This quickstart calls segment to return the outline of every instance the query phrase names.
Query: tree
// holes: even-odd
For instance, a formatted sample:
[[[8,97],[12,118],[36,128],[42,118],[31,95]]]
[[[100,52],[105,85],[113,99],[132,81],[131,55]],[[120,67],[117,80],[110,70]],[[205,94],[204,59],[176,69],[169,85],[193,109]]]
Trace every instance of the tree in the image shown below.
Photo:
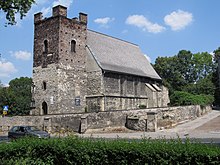
[[[214,50],[214,55],[216,62],[220,57],[220,46],[218,49]]]
[[[2,82],[1,84],[1,79],[0,82],[0,88],[4,87],[3,86]]]
[[[213,56],[210,54],[206,52],[202,52],[204,53],[197,53],[193,55],[192,59],[193,69],[192,73],[193,79],[195,82],[199,81],[199,80],[204,78],[210,74],[215,70],[216,66],[216,65],[213,61]]]
[[[163,84],[169,88],[170,92],[171,94],[173,90],[177,90],[179,87],[180,89],[183,83],[183,80],[181,75],[176,68],[176,57],[158,57],[155,62],[155,63],[154,67],[158,74],[162,77],[163,83]]]
[[[2,108],[4,105],[8,105],[9,107],[9,112],[8,110],[9,115],[25,115],[29,114],[31,101],[31,91],[32,79],[27,77],[20,77],[22,78],[17,78],[9,82],[10,87],[6,87],[0,88],[0,109],[2,112]]]
[[[15,16],[18,12],[20,15],[20,19],[21,19],[25,16],[26,16],[27,13],[30,9],[32,4],[35,3],[35,0],[1,0],[0,3],[0,12],[1,10],[6,13],[6,20],[9,21],[5,24],[12,25],[16,24]]]
[[[176,106],[189,105],[211,105],[213,103],[214,99],[213,95],[202,95],[204,94],[198,95],[194,95],[190,93],[182,91],[175,91],[171,96],[170,98],[171,102],[171,104]]]
[[[216,90],[215,91],[215,95],[214,93],[215,100],[214,104],[220,106],[220,67],[219,69],[220,63],[220,46],[218,49],[214,51],[214,54],[216,66],[216,71],[214,73],[213,81],[215,85]]]
[[[214,75],[213,74],[209,74],[209,75],[205,77],[202,79],[201,79],[195,83],[191,83],[186,85],[186,86],[183,87],[182,91],[183,91],[193,94],[198,95],[203,94],[210,95],[214,96],[215,90],[215,84],[213,83],[213,79]]]
[[[165,81],[166,82],[171,85],[174,90],[182,90],[185,85],[189,84],[195,84],[202,79],[206,78],[208,75],[212,74],[215,69],[216,65],[214,63],[212,59],[212,55],[206,52],[193,54],[189,51],[184,50],[180,50],[178,54],[172,57],[158,57],[155,62],[155,66],[154,64],[155,69],[158,73]]]
[[[9,82],[8,94],[10,97],[11,102],[10,107],[11,114],[18,115],[22,115],[29,114],[31,101],[31,96],[32,98],[31,91],[32,79],[27,77],[20,77],[22,78],[17,78]]]
[[[178,54],[172,57],[158,57],[155,62],[154,68],[162,78],[164,85],[168,87],[169,89],[170,96],[179,91],[186,92],[190,94],[197,95],[209,95],[213,96],[215,92],[215,86],[213,83],[213,74],[216,69],[216,65],[213,61],[212,55],[206,52],[199,53],[193,54],[190,51],[182,50],[178,52]],[[178,97],[170,97],[171,103],[175,103],[176,101],[171,99],[176,99]],[[192,102],[186,103],[186,101],[183,101],[187,104]],[[191,97],[186,96],[190,99]]]
[[[192,75],[192,69],[193,71],[192,65],[193,67],[192,60],[193,55],[190,51],[182,50],[175,56],[174,55],[175,59],[175,70],[181,74],[182,81],[185,83],[182,85],[186,85],[187,83],[191,83],[193,82]]]

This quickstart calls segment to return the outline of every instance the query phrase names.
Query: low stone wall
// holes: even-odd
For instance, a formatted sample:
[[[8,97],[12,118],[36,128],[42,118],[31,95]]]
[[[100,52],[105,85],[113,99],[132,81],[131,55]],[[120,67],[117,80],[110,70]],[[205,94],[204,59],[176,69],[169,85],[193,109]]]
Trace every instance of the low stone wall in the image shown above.
[[[0,118],[0,132],[7,132],[12,126],[17,125],[34,125],[40,128],[48,131],[52,133],[57,132],[75,132],[84,133],[88,129],[96,129],[110,127],[119,127],[126,126],[130,129],[144,131],[156,131],[157,129],[166,128],[173,126],[181,122],[194,119],[210,111],[211,111],[211,107],[189,106],[179,107],[170,107],[149,109],[133,110],[113,111],[109,111],[88,113],[76,114],[56,115],[34,116],[26,116],[4,117]]]
[[[157,120],[158,128],[160,129],[173,127],[179,123],[186,122],[190,120],[192,120],[198,117],[202,116],[207,113],[211,111],[213,109],[209,106],[201,106],[197,105],[195,106],[187,106],[171,107],[163,109],[163,108],[157,111]]]

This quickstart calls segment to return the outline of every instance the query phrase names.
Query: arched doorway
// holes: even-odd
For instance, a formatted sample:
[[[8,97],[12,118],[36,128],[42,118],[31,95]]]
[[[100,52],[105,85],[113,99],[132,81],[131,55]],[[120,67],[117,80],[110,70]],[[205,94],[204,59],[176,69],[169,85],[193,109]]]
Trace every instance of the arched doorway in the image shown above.
[[[46,102],[44,101],[42,104],[43,115],[47,115],[48,113],[48,107]]]

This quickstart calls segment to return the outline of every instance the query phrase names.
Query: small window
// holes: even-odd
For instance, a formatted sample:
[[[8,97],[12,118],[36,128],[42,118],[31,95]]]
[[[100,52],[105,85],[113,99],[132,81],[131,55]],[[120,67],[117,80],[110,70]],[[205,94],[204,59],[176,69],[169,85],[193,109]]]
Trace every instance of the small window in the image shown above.
[[[138,86],[138,81],[135,81],[134,84],[134,88],[135,92],[134,90],[135,96],[136,96],[138,92],[138,88],[137,90]]]
[[[43,50],[46,54],[48,51],[48,41],[46,39],[44,42],[44,50]]]
[[[47,86],[46,82],[44,80],[43,85],[43,90],[46,90]]]
[[[43,115],[47,115],[48,113],[48,107],[46,102],[44,101],[42,104]]]
[[[73,40],[71,42],[71,52],[76,52],[76,42],[77,41]]]

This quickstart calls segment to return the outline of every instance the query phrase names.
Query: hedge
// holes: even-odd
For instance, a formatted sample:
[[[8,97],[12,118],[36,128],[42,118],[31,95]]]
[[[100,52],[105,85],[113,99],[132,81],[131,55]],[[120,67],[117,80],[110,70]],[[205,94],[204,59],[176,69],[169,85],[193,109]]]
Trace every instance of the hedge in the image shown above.
[[[54,164],[58,165],[63,164],[65,165],[72,164],[86,165],[91,164],[97,165],[106,164],[114,165],[118,164],[122,165],[129,164],[138,164],[136,165],[145,164],[192,164],[219,164],[220,160],[220,148],[213,145],[207,145],[188,141],[184,142],[180,140],[152,140],[148,139],[138,140],[124,140],[120,139],[114,140],[83,139],[74,137],[69,137],[67,138],[57,138],[44,140],[42,139],[32,139],[28,138],[22,139],[8,143],[0,143],[0,163],[5,165],[9,164],[26,164],[31,165],[38,164],[36,165]]]
[[[187,92],[179,91],[174,91],[174,93],[170,96],[171,104],[172,105],[178,106],[183,105],[212,105],[213,101],[214,101],[214,97],[210,95],[205,95],[203,94],[199,95],[195,95]]]

